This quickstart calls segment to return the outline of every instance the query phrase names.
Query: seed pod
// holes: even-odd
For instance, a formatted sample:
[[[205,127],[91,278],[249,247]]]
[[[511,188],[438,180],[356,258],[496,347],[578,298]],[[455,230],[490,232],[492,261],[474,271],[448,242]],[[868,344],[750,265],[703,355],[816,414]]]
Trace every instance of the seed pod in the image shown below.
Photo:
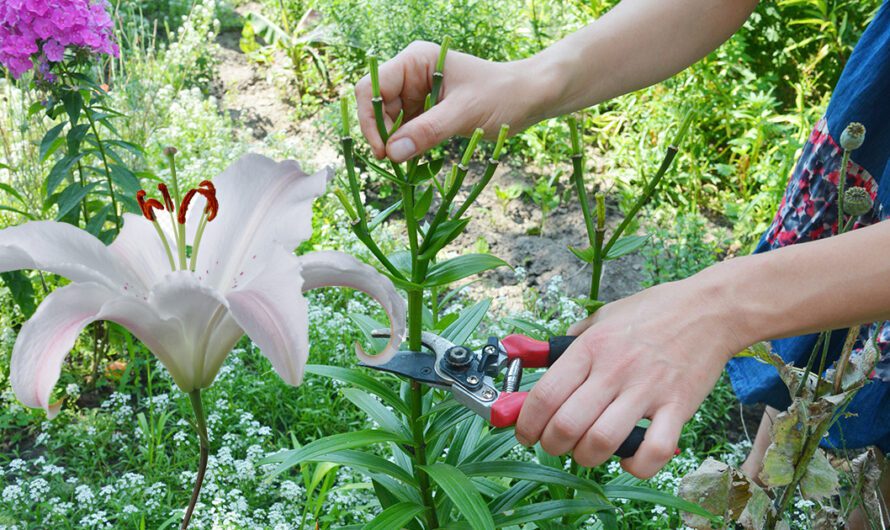
[[[847,215],[854,216],[860,216],[869,212],[873,206],[873,201],[868,191],[861,187],[852,187],[847,189],[844,195],[844,210]]]
[[[842,134],[840,140],[840,144],[842,148],[848,151],[852,151],[858,149],[864,142],[866,130],[862,124],[857,122],[852,122],[847,125]]]

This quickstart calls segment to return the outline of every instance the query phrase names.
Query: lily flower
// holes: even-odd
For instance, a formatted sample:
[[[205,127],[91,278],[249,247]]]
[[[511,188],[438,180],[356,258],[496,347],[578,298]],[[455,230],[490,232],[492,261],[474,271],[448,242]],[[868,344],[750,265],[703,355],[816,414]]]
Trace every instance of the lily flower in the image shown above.
[[[137,197],[144,216],[125,214],[122,232],[109,247],[78,227],[55,221],[38,221],[0,230],[0,272],[22,269],[38,269],[61,275],[72,282],[48,295],[19,333],[12,354],[10,379],[16,396],[26,406],[45,409],[52,418],[61,405],[49,401],[65,358],[86,325],[101,320],[116,322],[130,331],[163,363],[180,389],[188,394],[210,386],[229,352],[245,332],[259,347],[281,378],[291,385],[300,385],[308,353],[307,302],[301,293],[321,286],[346,286],[366,292],[383,306],[391,321],[393,338],[381,354],[369,356],[356,344],[356,352],[364,362],[374,364],[388,361],[404,336],[405,304],[389,280],[371,267],[346,254],[329,250],[296,256],[292,251],[311,235],[312,201],[323,193],[332,172],[328,169],[309,175],[294,161],[277,162],[251,153],[238,160],[216,178],[180,196],[174,171],[173,196],[163,183],[158,187],[164,201],[150,198],[142,191]]]

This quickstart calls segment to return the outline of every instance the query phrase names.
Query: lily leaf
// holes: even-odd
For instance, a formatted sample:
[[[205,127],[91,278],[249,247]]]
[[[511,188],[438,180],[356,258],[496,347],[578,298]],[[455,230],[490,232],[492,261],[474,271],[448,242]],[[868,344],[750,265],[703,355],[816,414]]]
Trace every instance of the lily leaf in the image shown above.
[[[625,236],[618,239],[613,246],[609,249],[609,253],[603,258],[606,260],[613,260],[634,252],[640,249],[648,241],[649,236],[630,235],[632,236]]]
[[[380,398],[389,405],[400,412],[406,415],[410,415],[410,409],[407,403],[398,396],[398,394],[377,379],[355,369],[333,366],[308,364],[305,368],[305,372],[313,374],[328,377],[344,382],[349,383],[366,390]]]
[[[491,269],[503,266],[509,266],[505,261],[490,254],[465,254],[434,265],[430,270],[424,285],[430,287],[445,285]]]
[[[586,263],[592,263],[594,258],[594,248],[592,247],[582,248],[584,249],[572,246],[568,246],[569,250],[577,257],[582,261]]]
[[[463,310],[457,320],[446,328],[441,334],[442,337],[456,344],[461,344],[467,341],[481,322],[490,306],[492,300],[488,299],[483,299],[472,306]]]
[[[444,463],[438,463],[421,467],[422,470],[429,475],[434,482],[439,485],[457,509],[474,530],[488,530],[496,527],[487,505],[471,480],[457,468]]]
[[[388,507],[379,514],[371,521],[363,527],[363,530],[384,530],[401,529],[407,523],[426,509],[424,506],[410,502],[399,502]]]
[[[399,435],[380,430],[362,430],[332,435],[316,440],[302,447],[273,455],[263,461],[267,463],[280,463],[278,467],[266,477],[269,479],[303,462],[316,459],[332,452],[348,449],[353,449],[386,442],[410,443]]]

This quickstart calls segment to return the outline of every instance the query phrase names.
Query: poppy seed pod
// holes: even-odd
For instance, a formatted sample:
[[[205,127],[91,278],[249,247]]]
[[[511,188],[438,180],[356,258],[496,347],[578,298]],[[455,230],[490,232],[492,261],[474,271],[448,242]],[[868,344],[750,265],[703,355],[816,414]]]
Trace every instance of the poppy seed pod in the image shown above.
[[[850,122],[841,134],[840,145],[844,150],[851,151],[855,150],[862,146],[865,138],[866,129],[861,123],[855,122]]]
[[[847,215],[854,216],[860,216],[869,212],[873,206],[873,201],[868,191],[861,187],[852,187],[847,189],[844,195],[844,210]]]

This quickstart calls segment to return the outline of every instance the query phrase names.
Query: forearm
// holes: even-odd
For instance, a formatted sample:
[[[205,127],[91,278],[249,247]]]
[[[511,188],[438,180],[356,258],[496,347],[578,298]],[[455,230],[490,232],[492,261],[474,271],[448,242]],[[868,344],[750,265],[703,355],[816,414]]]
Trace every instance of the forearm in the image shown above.
[[[724,313],[724,320],[738,338],[740,348],[755,342],[886,319],[890,316],[890,223],[882,223],[827,239],[790,246],[765,253],[729,260],[688,279],[712,294]]]
[[[541,119],[571,112],[650,85],[666,79],[700,59],[724,42],[742,25],[756,5],[758,0],[624,0],[601,18],[551,46],[533,57],[520,62],[532,83],[538,83],[539,105],[533,112]]]

